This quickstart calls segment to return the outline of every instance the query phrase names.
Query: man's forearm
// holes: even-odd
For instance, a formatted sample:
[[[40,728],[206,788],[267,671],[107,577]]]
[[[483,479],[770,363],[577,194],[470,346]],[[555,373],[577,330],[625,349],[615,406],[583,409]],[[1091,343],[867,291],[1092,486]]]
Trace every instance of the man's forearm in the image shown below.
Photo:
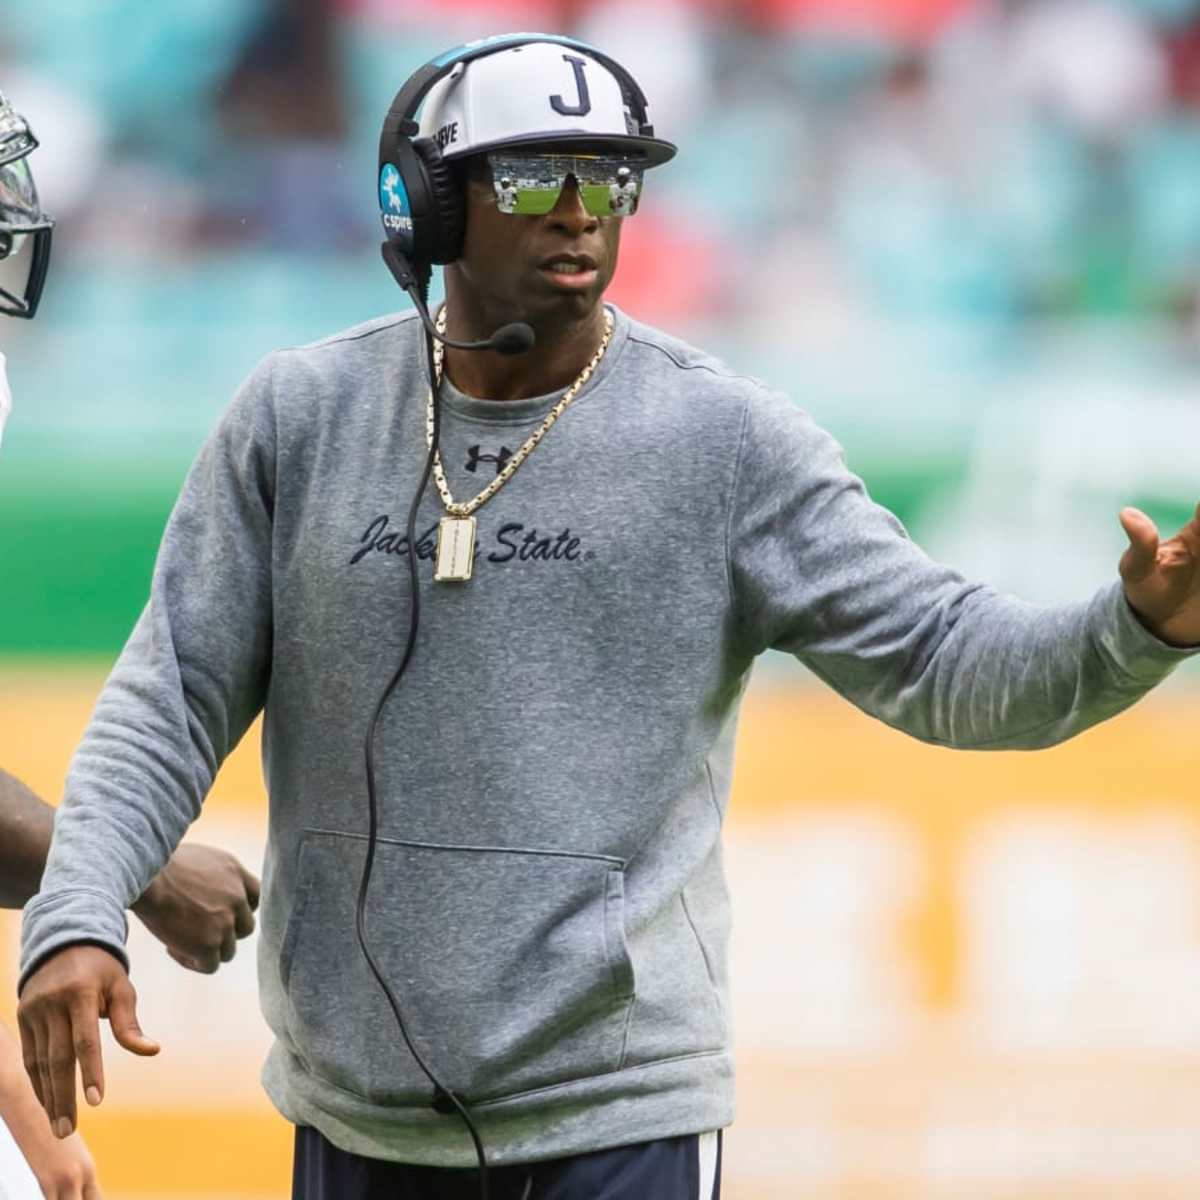
[[[20,908],[37,893],[45,866],[53,831],[54,809],[39,798],[27,786],[0,769],[0,908]]]

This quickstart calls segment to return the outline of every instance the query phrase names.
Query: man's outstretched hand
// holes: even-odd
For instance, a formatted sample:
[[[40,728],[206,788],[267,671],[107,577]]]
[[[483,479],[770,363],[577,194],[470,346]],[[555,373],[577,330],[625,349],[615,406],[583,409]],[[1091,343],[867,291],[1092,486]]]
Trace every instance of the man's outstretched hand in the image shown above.
[[[1122,510],[1119,518],[1130,543],[1121,558],[1119,568],[1127,600],[1149,630],[1163,641],[1179,647],[1200,646],[1200,504],[1192,518],[1173,538],[1161,542],[1154,522],[1138,509],[1128,507]]]
[[[171,860],[131,909],[163,944],[172,958],[188,969],[211,974],[235,956],[237,940],[253,933],[260,892],[260,882],[231,853],[204,845],[181,845]]]
[[[68,1137],[76,1127],[76,1063],[89,1104],[99,1104],[105,1092],[99,1021],[107,1017],[118,1044],[137,1055],[157,1055],[160,1047],[142,1033],[136,1017],[136,993],[120,960],[97,946],[73,945],[54,953],[27,979],[21,991],[18,1016],[25,1070],[58,1138]],[[260,891],[259,881],[229,852],[201,845],[183,845],[132,909],[180,965],[208,974],[234,957],[237,940],[253,932]]]
[[[25,1070],[58,1138],[68,1137],[76,1127],[76,1062],[89,1105],[99,1105],[105,1093],[99,1022],[107,1017],[117,1042],[135,1055],[156,1056],[160,1047],[142,1032],[136,1016],[136,993],[121,962],[107,951],[94,946],[73,945],[54,953],[26,980],[20,994],[18,1020]]]

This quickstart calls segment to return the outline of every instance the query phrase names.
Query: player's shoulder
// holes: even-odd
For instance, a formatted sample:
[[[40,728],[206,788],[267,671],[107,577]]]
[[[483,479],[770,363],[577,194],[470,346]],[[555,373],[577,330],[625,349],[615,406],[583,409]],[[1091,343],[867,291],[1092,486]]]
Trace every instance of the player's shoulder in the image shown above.
[[[291,406],[301,405],[306,395],[325,404],[330,396],[339,396],[354,384],[385,374],[391,364],[404,359],[406,350],[415,352],[419,344],[417,332],[421,327],[414,312],[388,314],[370,319],[310,342],[274,349],[261,359],[243,385],[243,390],[268,401],[273,393],[286,392]]]
[[[404,362],[407,350],[415,351],[420,342],[412,327],[421,328],[415,313],[397,313],[374,318],[305,344],[278,348],[266,354],[245,377],[227,409],[229,420],[273,426],[286,414],[288,424],[303,428],[313,417],[333,406],[339,406],[370,381],[388,380],[397,362]]]
[[[327,359],[342,360],[353,358],[367,358],[373,355],[393,353],[398,341],[414,332],[414,326],[419,324],[416,313],[409,311],[382,315],[369,319],[311,342],[277,349],[271,357],[280,360],[292,359],[315,364]]]
[[[770,390],[763,381],[737,369],[713,353],[655,327],[622,313],[628,325],[628,352],[637,362],[638,368],[687,385],[689,395],[706,394],[742,401],[770,394]]]
[[[713,354],[651,326],[626,317],[629,323],[628,344],[639,379],[649,379],[666,402],[655,406],[666,421],[678,418],[685,407],[689,431],[698,434],[706,428],[723,436],[733,431],[739,444],[746,446],[805,448],[823,434],[803,407],[792,397],[756,377],[740,371]]]

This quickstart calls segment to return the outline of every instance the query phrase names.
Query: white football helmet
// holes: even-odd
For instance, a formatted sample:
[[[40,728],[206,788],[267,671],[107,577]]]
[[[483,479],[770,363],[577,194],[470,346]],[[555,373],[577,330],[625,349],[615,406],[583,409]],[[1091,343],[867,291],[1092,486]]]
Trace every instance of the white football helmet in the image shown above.
[[[0,314],[30,319],[35,315],[44,285],[50,257],[53,220],[42,212],[28,158],[38,143],[26,120],[13,110],[0,92]]]

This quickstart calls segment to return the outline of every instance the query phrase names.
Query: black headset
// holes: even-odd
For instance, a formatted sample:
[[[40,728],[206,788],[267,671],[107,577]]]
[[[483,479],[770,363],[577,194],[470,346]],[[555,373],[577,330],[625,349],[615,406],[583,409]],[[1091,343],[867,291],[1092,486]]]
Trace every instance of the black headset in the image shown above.
[[[527,44],[550,42],[583,52],[609,69],[620,83],[623,100],[637,127],[637,136],[652,138],[655,131],[647,119],[647,100],[638,83],[621,64],[588,44],[566,36],[535,33],[516,33],[485,38],[448,50],[421,67],[404,83],[391,105],[382,127],[379,155],[379,180],[381,215],[389,246],[427,280],[430,265],[452,263],[460,256],[465,222],[465,200],[439,145],[431,138],[418,136],[417,110],[434,84],[460,66],[491,54]],[[399,212],[387,199],[394,189],[399,197]]]

